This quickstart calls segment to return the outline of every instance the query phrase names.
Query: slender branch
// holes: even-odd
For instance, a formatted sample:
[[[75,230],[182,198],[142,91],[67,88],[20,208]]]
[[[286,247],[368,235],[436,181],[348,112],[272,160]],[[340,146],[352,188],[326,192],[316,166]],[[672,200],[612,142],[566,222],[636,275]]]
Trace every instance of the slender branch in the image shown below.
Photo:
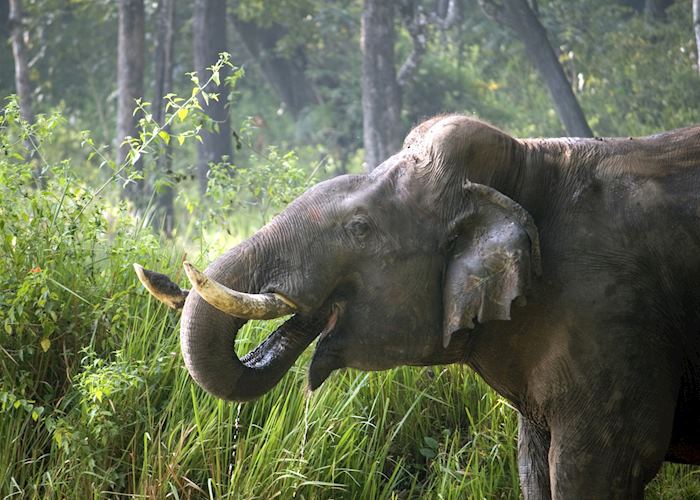
[[[412,51],[402,65],[397,73],[397,82],[402,88],[412,78],[420,63],[426,51],[427,43],[427,35],[428,17],[425,13],[421,5],[412,3],[407,8],[402,10],[402,15],[404,19],[404,23],[412,40]]]
[[[507,25],[507,18],[504,5],[498,3],[494,0],[478,0],[478,3],[481,9],[486,16],[497,23]]]
[[[147,149],[150,144],[158,137],[160,132],[169,129],[178,113],[175,112],[168,116],[164,124],[160,125],[156,124],[152,134],[136,148],[133,150],[131,155],[125,159],[121,166],[115,171],[113,175],[94,192],[78,213],[74,219],[75,222],[93,201],[97,198],[102,191],[117,178],[130,165],[135,163]],[[192,95],[179,107],[188,109],[194,106],[198,99],[201,90],[207,88],[209,84],[213,82],[215,78],[218,78],[218,70],[215,70],[203,85],[198,85],[197,91],[192,93]],[[222,62],[228,65],[228,55]],[[213,68],[220,67],[221,59]]]
[[[436,25],[440,30],[445,31],[451,28],[462,20],[461,4],[460,0],[448,0],[447,8],[444,17],[440,17],[436,12],[430,12],[430,23]]]

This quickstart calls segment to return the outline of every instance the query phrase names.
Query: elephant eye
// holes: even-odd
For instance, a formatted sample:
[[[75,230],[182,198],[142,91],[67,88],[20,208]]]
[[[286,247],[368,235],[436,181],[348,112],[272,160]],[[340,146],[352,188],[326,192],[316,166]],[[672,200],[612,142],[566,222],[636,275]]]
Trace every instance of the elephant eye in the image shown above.
[[[371,226],[368,220],[364,216],[360,215],[354,215],[346,224],[346,229],[349,234],[356,239],[361,241],[365,239],[369,234],[371,230]]]

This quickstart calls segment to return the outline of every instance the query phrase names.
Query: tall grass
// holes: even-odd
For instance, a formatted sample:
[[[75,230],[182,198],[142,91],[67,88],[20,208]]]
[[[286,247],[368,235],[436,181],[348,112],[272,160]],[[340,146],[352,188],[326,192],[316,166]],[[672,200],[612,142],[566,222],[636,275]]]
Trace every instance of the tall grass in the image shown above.
[[[134,328],[124,333],[123,350],[111,362],[87,368],[90,376],[124,371],[125,359],[137,366],[140,379],[125,391],[129,394],[89,401],[88,413],[108,412],[121,425],[99,447],[82,450],[59,446],[39,423],[12,413],[0,423],[2,436],[18,436],[21,441],[2,448],[0,462],[6,472],[2,495],[19,494],[40,497],[89,497],[129,492],[150,497],[275,498],[414,498],[517,497],[518,486],[514,452],[516,429],[511,409],[468,371],[459,367],[393,370],[385,373],[339,372],[313,395],[304,391],[306,354],[275,389],[255,403],[229,404],[208,396],[191,382],[177,353],[177,339],[167,312],[134,290]],[[246,350],[272,326],[252,322],[241,331],[238,349]],[[85,412],[76,400],[75,412]]]
[[[166,311],[134,290],[134,327],[123,334],[123,350],[108,363],[86,371],[92,375],[136,365],[141,378],[123,394],[90,401],[87,413],[106,411],[119,426],[108,439],[83,451],[78,443],[62,448],[38,422],[20,412],[3,414],[0,433],[4,438],[0,454],[3,497],[64,498],[110,497],[126,493],[151,498],[292,498],[517,498],[519,494],[515,446],[517,427],[513,410],[465,367],[404,368],[382,373],[337,372],[323,387],[311,395],[304,390],[307,353],[274,390],[253,404],[226,403],[207,395],[191,382],[179,357],[176,333]],[[649,498],[697,498],[700,493],[698,469],[668,465],[649,489]],[[241,331],[238,349],[245,350],[272,328],[253,321]],[[74,405],[59,405],[69,411],[84,413],[78,400]]]

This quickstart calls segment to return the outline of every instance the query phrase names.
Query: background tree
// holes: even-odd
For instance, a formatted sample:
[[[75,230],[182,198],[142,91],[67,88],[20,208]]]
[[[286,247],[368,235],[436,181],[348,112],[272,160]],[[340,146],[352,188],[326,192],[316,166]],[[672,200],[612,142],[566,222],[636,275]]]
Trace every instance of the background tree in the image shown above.
[[[363,139],[367,169],[371,170],[388,157],[399,150],[402,141],[400,120],[401,102],[401,93],[396,73],[394,48],[395,42],[395,11],[394,2],[386,2],[382,0],[364,0],[362,16],[361,50],[363,55],[362,76]]]
[[[28,36],[25,23],[21,0],[9,0],[9,20],[12,51],[14,62],[15,89],[19,103],[20,115],[28,124],[34,123],[34,115],[32,101],[32,90],[29,78],[29,67],[27,51],[25,40]],[[36,149],[33,137],[31,134],[25,143],[27,153],[26,157],[27,161],[33,161]],[[42,183],[41,166],[37,165],[32,171],[34,177],[38,183]]]
[[[31,95],[31,88],[29,80],[29,66],[25,39],[28,35],[24,24],[22,4],[21,0],[10,0],[9,5],[9,21],[11,28],[11,41],[14,63],[15,87],[19,102],[21,117],[29,123],[33,123],[34,119],[33,109]]]
[[[271,23],[265,26],[259,24],[258,20],[245,20],[235,10],[230,13],[230,18],[235,29],[253,61],[258,65],[267,83],[276,91],[285,107],[296,120],[305,107],[319,103],[319,98],[316,94],[313,82],[306,76],[307,56],[301,45],[297,45],[289,51],[283,51],[280,42],[289,32],[288,28],[277,23]]]
[[[0,5],[0,39],[4,40],[8,39],[10,35],[10,26],[9,22],[10,12],[10,7],[9,2],[2,2]]]
[[[427,30],[429,18],[419,0],[405,0],[401,2],[385,2],[378,0],[364,0],[361,25],[362,75],[363,140],[365,152],[365,164],[367,169],[371,170],[384,160],[399,150],[405,129],[401,121],[402,103],[402,92],[411,82],[426,52],[428,40]],[[404,62],[397,71],[395,64],[396,18],[399,14],[411,42],[411,48]],[[433,12],[430,19],[439,24],[443,30],[451,26],[459,16],[455,1],[451,0],[445,5],[440,1],[435,7],[445,7],[444,18]]]
[[[200,191],[205,192],[207,187],[208,179],[209,164],[220,162],[225,158],[232,159],[232,148],[230,120],[227,107],[228,101],[228,91],[225,83],[225,79],[228,73],[224,67],[221,77],[221,84],[217,85],[213,82],[205,91],[219,94],[217,100],[211,99],[207,103],[201,98],[200,103],[206,114],[211,118],[213,125],[211,129],[202,131],[202,141],[198,148],[198,175]],[[200,82],[204,83],[210,76],[206,69],[218,60],[219,53],[227,51],[226,34],[226,0],[196,0],[194,5],[193,30],[194,63]]]
[[[145,16],[143,0],[119,0],[119,19],[117,81],[118,104],[117,109],[117,164],[121,165],[126,161],[130,149],[127,144],[121,144],[125,137],[138,137],[138,122],[141,114],[134,112],[136,100],[143,97],[144,63],[144,32]],[[133,181],[128,183],[125,189],[125,195],[138,205],[143,203],[143,181]],[[142,171],[142,160],[134,161],[134,169]]]
[[[174,90],[173,83],[173,42],[175,30],[175,0],[158,0],[155,13],[156,23],[156,29],[154,63],[154,97],[152,107],[153,116],[156,123],[160,124],[164,123],[165,107],[164,96]],[[156,201],[157,211],[153,218],[154,226],[158,229],[162,228],[167,237],[171,237],[175,226],[174,197],[173,187],[169,182],[165,182],[161,186],[157,186],[158,191]],[[172,164],[170,142],[165,144],[156,161],[157,176],[167,180],[171,173]],[[169,134],[171,127],[167,127],[163,130]]]
[[[529,5],[526,0],[505,0],[500,6],[491,0],[478,0],[486,14],[496,21],[510,28],[517,36],[523,44],[526,54],[548,88],[551,97],[558,114],[570,136],[589,137],[593,135],[579,103],[563,70],[558,57],[548,39],[546,31]]]
[[[295,148],[311,170],[321,160],[324,175],[361,171],[363,152],[361,17],[364,5],[361,0],[252,0],[228,4],[227,48],[235,65],[245,67],[246,74],[229,100],[231,118],[239,123],[253,116],[264,132],[251,124],[252,144]],[[665,9],[667,21],[649,24],[644,0],[565,2],[558,0],[539,0],[538,20],[545,29],[560,63],[591,128],[601,135],[642,134],[698,121],[692,102],[698,102],[696,39],[688,27],[688,6],[676,1]],[[494,29],[493,21],[482,15],[469,15],[469,29],[465,29],[459,12],[472,12],[479,7],[477,0],[403,0],[394,3],[394,67],[400,95],[399,138],[417,120],[436,113],[454,111],[474,114],[520,136],[567,134],[543,82],[508,30]],[[62,0],[23,0],[31,34],[28,62],[33,108],[40,114],[59,106],[77,129],[90,129],[98,143],[112,142],[118,99],[115,89],[119,1],[99,0],[92,2],[66,2]],[[189,91],[184,73],[193,69],[192,57],[194,2],[179,2],[175,16],[182,35],[174,39],[173,57],[176,92]],[[179,148],[173,166],[175,179],[189,179],[196,171],[197,142]],[[13,51],[0,51],[0,94],[15,93]],[[248,48],[234,20],[251,24],[257,32],[273,31],[274,45],[250,36],[262,49],[255,55]],[[149,41],[144,53],[147,61],[156,55],[156,2],[145,3]],[[256,164],[244,151],[236,157],[236,166],[244,169]],[[155,67],[151,64],[144,66],[145,78],[156,82]],[[77,151],[79,141],[65,137],[61,146]],[[9,2],[0,2],[0,19],[9,15]],[[177,212],[191,201],[182,195],[175,202]],[[311,103],[301,98],[304,89],[313,89]],[[187,180],[179,182],[177,190],[186,192],[191,188]],[[107,172],[96,169],[89,174],[99,178]]]

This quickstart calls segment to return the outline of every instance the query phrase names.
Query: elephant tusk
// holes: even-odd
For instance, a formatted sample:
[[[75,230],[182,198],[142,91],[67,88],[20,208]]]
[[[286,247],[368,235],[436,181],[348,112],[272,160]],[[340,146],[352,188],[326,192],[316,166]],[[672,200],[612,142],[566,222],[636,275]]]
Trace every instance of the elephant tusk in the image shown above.
[[[134,262],[133,266],[139,280],[146,289],[156,298],[170,307],[178,311],[182,310],[189,291],[182,289],[165,275],[145,269],[140,265]]]
[[[183,262],[184,269],[194,289],[205,301],[217,309],[232,316],[244,319],[271,319],[294,313],[299,309],[291,300],[278,293],[250,294],[233,290],[219,283],[205,275],[188,262]]]

